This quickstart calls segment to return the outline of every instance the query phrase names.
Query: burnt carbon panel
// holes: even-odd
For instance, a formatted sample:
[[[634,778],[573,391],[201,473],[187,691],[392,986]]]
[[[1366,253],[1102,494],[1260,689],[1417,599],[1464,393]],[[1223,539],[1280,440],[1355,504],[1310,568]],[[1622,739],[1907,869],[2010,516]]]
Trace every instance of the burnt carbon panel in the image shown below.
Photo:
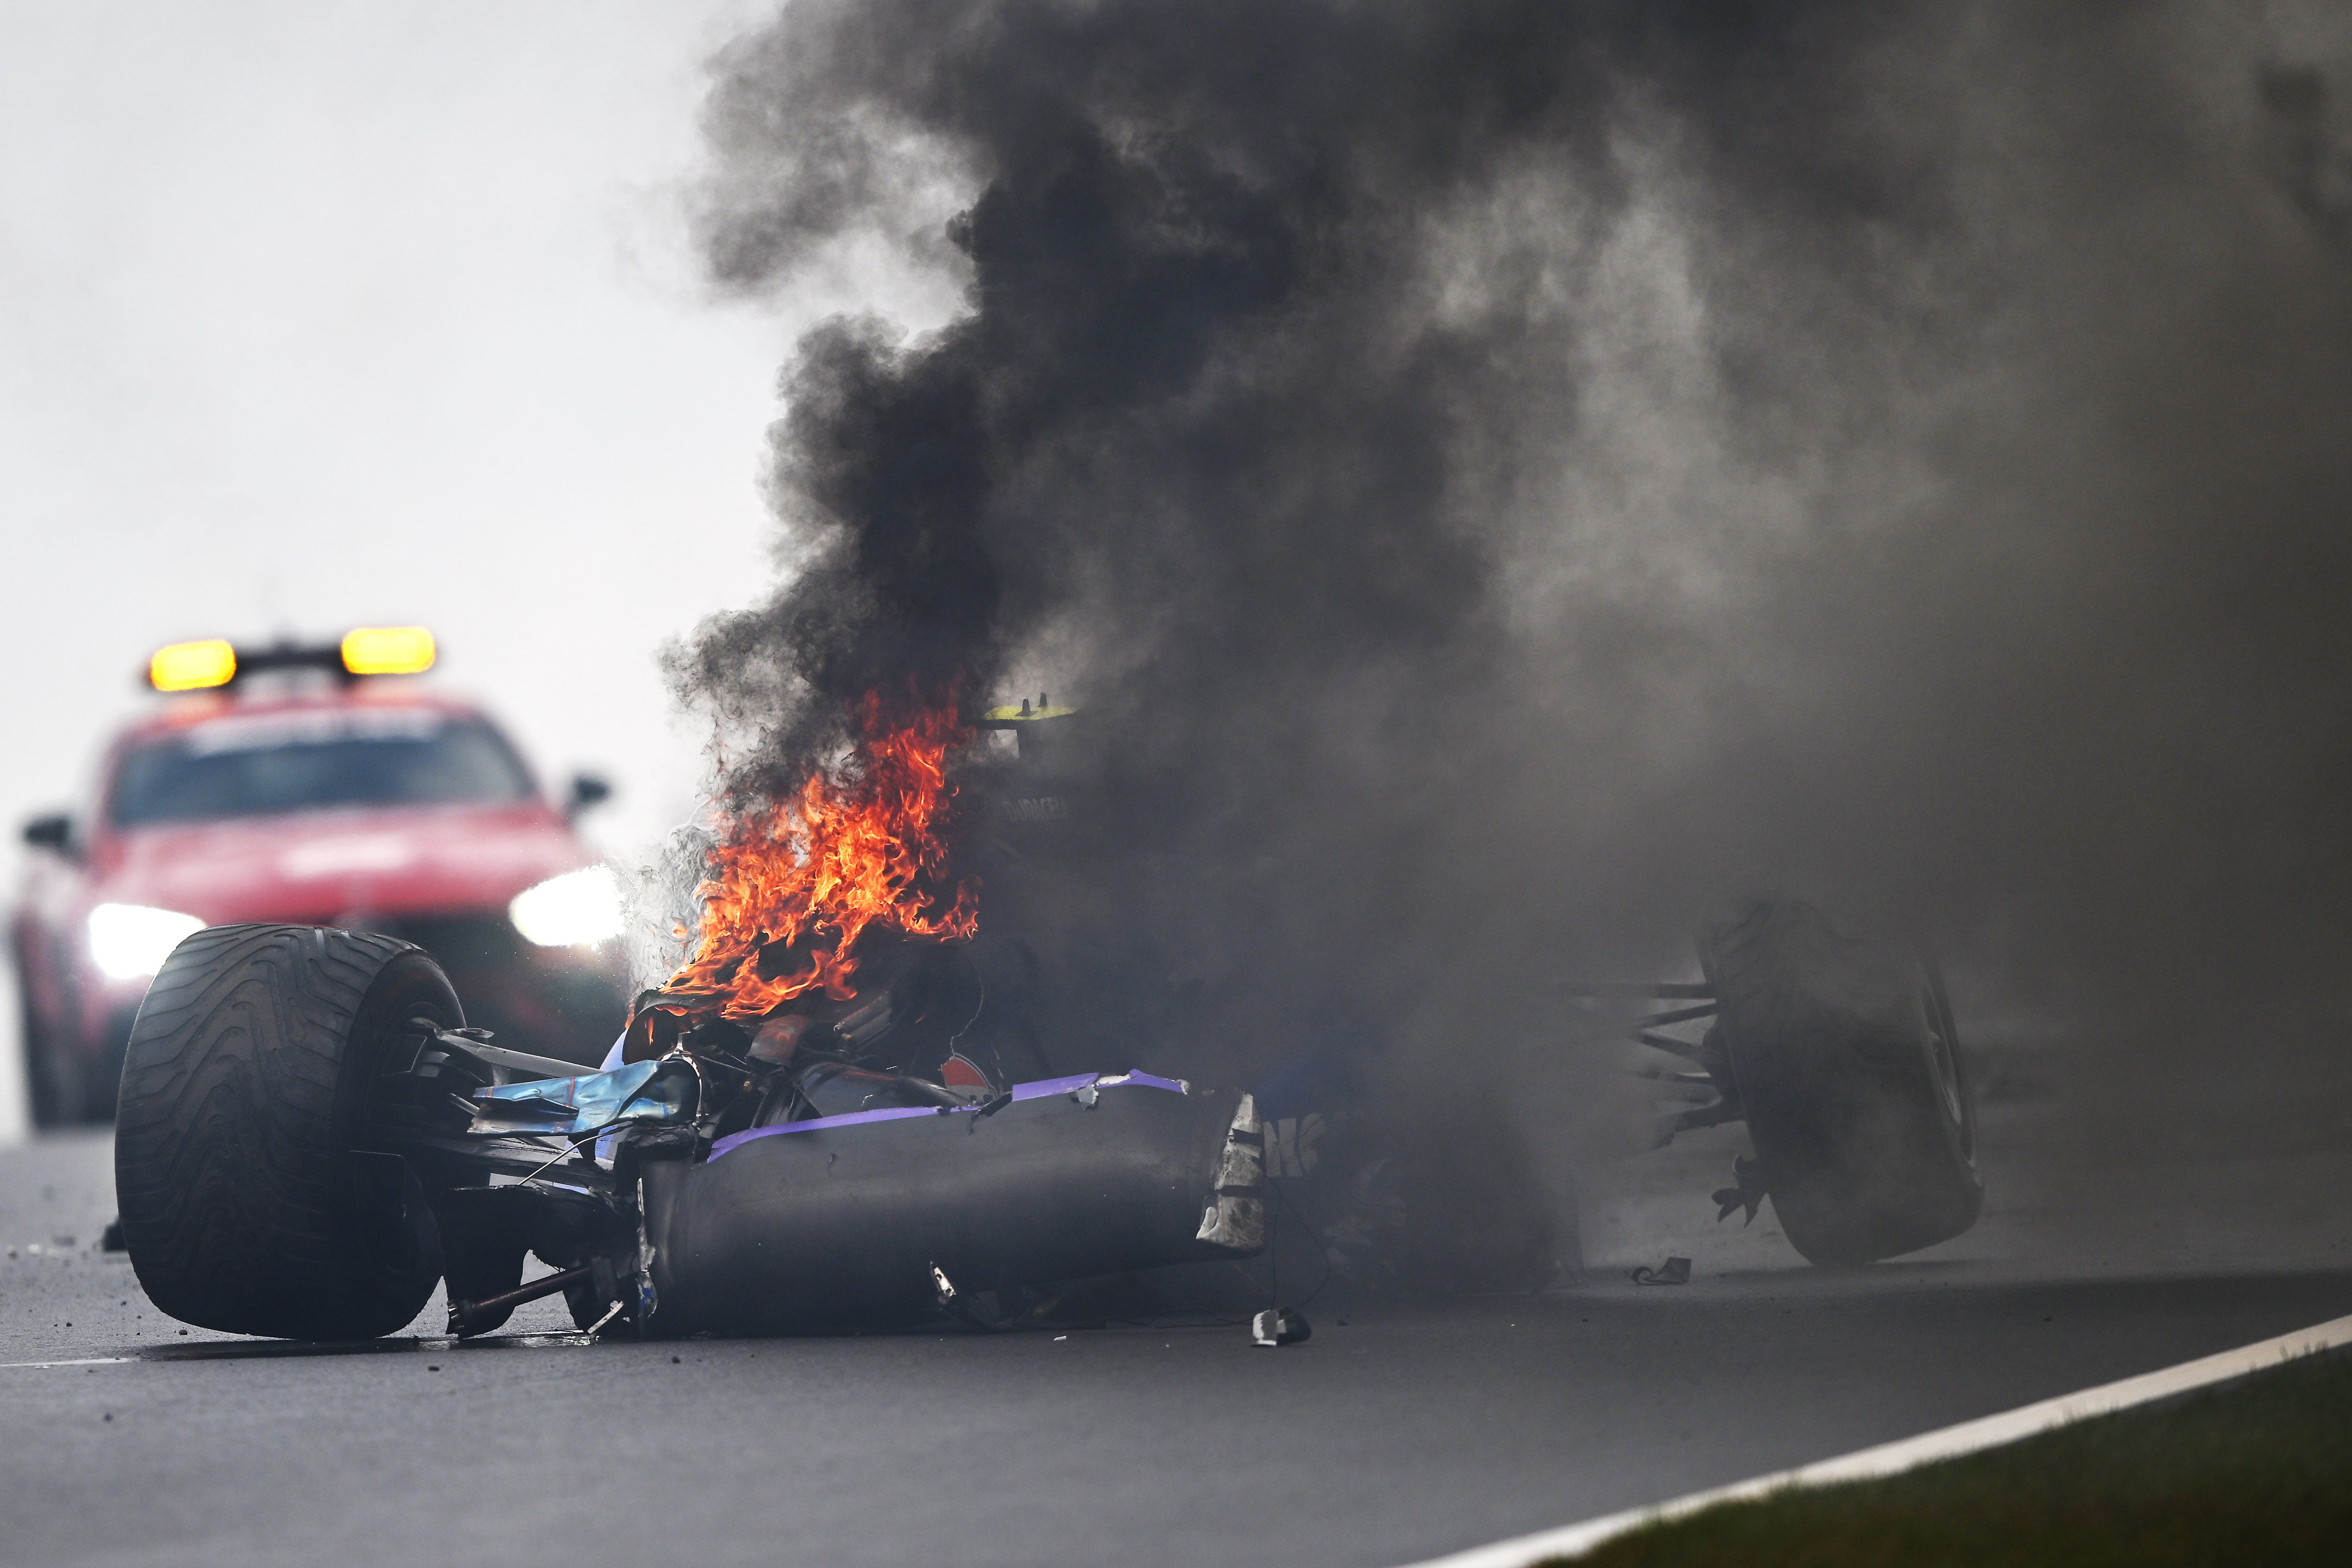
[[[984,1119],[964,1111],[757,1138],[707,1163],[648,1163],[644,1205],[659,1304],[651,1329],[664,1334],[819,1331],[918,1321],[936,1310],[930,1267],[937,1263],[963,1291],[1090,1276],[1244,1254],[1196,1237],[1211,1203],[1240,1094],[1108,1087],[1091,1108],[1065,1094],[1021,1102]]]

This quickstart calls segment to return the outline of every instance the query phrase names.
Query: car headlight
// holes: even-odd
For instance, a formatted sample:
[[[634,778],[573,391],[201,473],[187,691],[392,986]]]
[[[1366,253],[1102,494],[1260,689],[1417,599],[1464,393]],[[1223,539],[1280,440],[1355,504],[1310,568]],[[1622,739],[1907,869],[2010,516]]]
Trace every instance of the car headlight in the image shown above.
[[[110,978],[119,980],[153,974],[181,941],[205,927],[205,922],[196,916],[163,908],[106,902],[92,909],[86,921],[89,954],[100,970]]]
[[[598,866],[560,875],[541,882],[516,896],[509,905],[509,917],[519,932],[532,943],[541,946],[583,945],[618,936],[624,924],[618,879],[608,868]]]

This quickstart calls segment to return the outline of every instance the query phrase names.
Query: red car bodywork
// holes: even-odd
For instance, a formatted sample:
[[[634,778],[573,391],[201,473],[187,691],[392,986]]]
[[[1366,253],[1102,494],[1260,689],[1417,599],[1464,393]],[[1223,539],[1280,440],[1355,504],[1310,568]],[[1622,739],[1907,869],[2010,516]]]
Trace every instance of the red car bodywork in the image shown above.
[[[625,997],[616,943],[541,948],[521,939],[507,915],[515,895],[551,877],[595,863],[567,816],[531,784],[528,799],[310,808],[201,820],[115,826],[114,799],[126,754],[219,720],[406,712],[492,729],[478,709],[396,682],[364,681],[263,700],[219,692],[173,699],[164,710],[124,731],[107,750],[91,807],[75,817],[69,844],[32,848],[12,931],[37,1116],[48,1122],[110,1116],[123,1040],[152,976],[109,977],[94,963],[84,933],[90,910],[107,903],[182,911],[205,922],[286,921],[383,931],[417,942],[443,962],[466,999],[471,1022],[492,1026],[504,1045],[569,1057],[617,1030]]]

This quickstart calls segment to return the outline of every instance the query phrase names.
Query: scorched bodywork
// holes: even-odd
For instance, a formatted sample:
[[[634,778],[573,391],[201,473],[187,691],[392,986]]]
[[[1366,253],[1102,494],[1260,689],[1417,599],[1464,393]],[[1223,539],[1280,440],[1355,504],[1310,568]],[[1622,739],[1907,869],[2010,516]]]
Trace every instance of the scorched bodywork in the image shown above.
[[[143,1286],[160,1308],[184,1321],[232,1331],[303,1338],[366,1338],[404,1328],[446,1279],[456,1333],[495,1330],[521,1302],[562,1290],[582,1327],[650,1334],[799,1332],[1011,1315],[1025,1287],[1255,1253],[1266,1237],[1261,1130],[1251,1096],[1139,1073],[1088,1073],[1006,1086],[924,1079],[858,1063],[835,1023],[808,1026],[785,1061],[730,1024],[702,1025],[653,1058],[593,1072],[500,1048],[468,1028],[445,976],[422,950],[374,933],[288,926],[215,927],[188,939],[165,963],[133,1032],[116,1153],[124,1237]],[[520,1277],[533,1254],[556,1271],[526,1286]],[[251,1160],[256,1137],[271,1140],[280,1158]]]
[[[1003,1109],[885,1110],[761,1129],[726,1141],[705,1162],[652,1161],[644,1165],[645,1234],[656,1306],[649,1320],[667,1332],[817,1331],[917,1321],[940,1310],[941,1276],[950,1288],[1010,1296],[1010,1288],[1255,1253],[1263,1240],[1256,1121],[1246,1094],[1192,1091],[1180,1083],[1142,1075],[1087,1076],[1015,1086]],[[1228,1172],[1228,1148],[1242,1152],[1244,1170]]]

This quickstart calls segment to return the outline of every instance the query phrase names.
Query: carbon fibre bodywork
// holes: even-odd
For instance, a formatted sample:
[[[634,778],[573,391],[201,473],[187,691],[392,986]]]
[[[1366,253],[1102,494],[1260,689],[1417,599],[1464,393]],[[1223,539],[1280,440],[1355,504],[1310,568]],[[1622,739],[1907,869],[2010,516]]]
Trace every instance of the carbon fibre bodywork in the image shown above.
[[[1088,1075],[1016,1086],[996,1108],[905,1108],[761,1128],[714,1145],[708,1160],[651,1159],[641,1163],[644,1264],[654,1292],[645,1328],[660,1334],[797,1332],[913,1322],[937,1314],[956,1292],[988,1291],[1180,1263],[1247,1257],[1264,1243],[1259,1130],[1250,1097],[1232,1090],[1195,1091],[1171,1079]]]

